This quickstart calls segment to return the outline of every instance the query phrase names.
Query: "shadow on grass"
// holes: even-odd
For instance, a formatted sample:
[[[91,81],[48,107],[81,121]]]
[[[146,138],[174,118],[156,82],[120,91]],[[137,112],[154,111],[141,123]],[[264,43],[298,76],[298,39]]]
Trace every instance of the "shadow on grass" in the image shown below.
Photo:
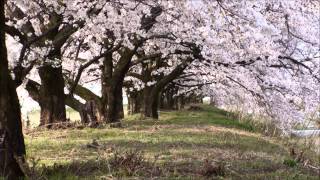
[[[130,178],[137,179],[151,179],[157,177],[175,177],[178,171],[180,176],[185,176],[190,177],[195,176],[199,176],[197,168],[193,166],[195,164],[190,162],[179,163],[171,162],[167,164],[156,163],[156,160],[148,159],[142,154],[138,153],[128,153],[128,151],[125,151],[120,154],[115,153],[108,158],[100,157],[94,160],[84,161],[72,161],[68,163],[61,165],[56,165],[49,167],[42,167],[37,169],[34,173],[31,178],[33,179],[37,179],[40,177],[47,179],[99,179],[103,178],[116,179],[126,179]]]
[[[208,148],[242,152],[249,151],[262,152],[272,154],[280,154],[284,155],[287,154],[286,150],[281,146],[276,144],[272,144],[264,140],[249,136],[239,136],[229,133],[219,134],[210,136],[200,133],[184,133],[178,132],[174,133],[166,132],[160,132],[151,134],[135,139],[124,139],[110,140],[102,141],[108,145],[114,145],[119,147],[144,149],[148,151],[152,151],[155,153],[159,153],[163,151],[174,150],[180,149],[194,151],[200,151],[203,149],[208,149]]]
[[[48,179],[102,179],[100,178],[105,177],[120,179],[150,179],[154,178],[167,179],[205,179],[218,178],[214,176],[205,177],[200,173],[207,167],[203,166],[205,161],[214,162],[214,157],[205,157],[205,159],[196,159],[184,158],[183,160],[179,160],[172,158],[162,162],[160,158],[158,161],[151,158],[147,159],[144,155],[143,163],[135,163],[127,167],[126,164],[118,165],[113,161],[113,157],[107,158],[99,157],[94,160],[82,161],[74,161],[61,165],[56,165],[49,167],[40,167],[37,172]],[[245,161],[235,160],[230,162],[228,161],[223,161],[227,166],[225,177],[232,177],[238,179],[258,179],[266,177],[269,179],[285,179],[288,177],[302,179],[317,179],[317,175],[307,173],[300,169],[300,170],[289,168],[278,162],[275,162],[261,157],[259,160],[249,160]],[[129,174],[128,173],[128,168],[136,169]],[[121,164],[124,160],[116,161]],[[140,148],[144,146],[139,146]]]

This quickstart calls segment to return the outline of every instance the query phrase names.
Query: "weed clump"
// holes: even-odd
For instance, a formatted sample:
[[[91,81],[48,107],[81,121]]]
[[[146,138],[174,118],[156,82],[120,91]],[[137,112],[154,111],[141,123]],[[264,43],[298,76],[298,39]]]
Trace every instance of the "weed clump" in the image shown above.
[[[283,164],[289,167],[295,167],[297,164],[296,160],[289,158],[291,159],[285,159],[283,162]]]
[[[154,169],[154,167],[155,163],[151,163],[146,160],[143,154],[143,152],[136,150],[128,150],[123,152],[117,151],[114,152],[113,156],[109,162],[111,167],[116,171],[114,172],[120,173],[122,173],[117,175],[133,176],[136,175],[141,175],[150,171],[148,170]]]
[[[223,163],[215,163],[214,161],[214,163],[206,159],[203,166],[201,171],[200,174],[206,177],[217,176],[225,176],[226,172],[225,164]]]

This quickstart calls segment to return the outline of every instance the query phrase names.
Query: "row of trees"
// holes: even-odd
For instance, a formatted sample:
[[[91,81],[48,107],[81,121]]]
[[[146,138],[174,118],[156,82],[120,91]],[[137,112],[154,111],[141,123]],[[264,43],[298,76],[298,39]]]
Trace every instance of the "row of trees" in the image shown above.
[[[304,120],[319,107],[319,38],[319,3],[311,0],[302,3],[298,1],[232,1],[210,0],[194,1],[190,0],[172,1],[138,0],[94,0],[90,1],[80,0],[65,0],[59,1],[37,0],[8,1],[1,0],[2,6],[1,29],[1,86],[0,131],[0,150],[6,152],[0,154],[0,170],[4,170],[4,175],[23,175],[18,163],[23,161],[25,151],[21,127],[20,107],[15,88],[22,86],[28,91],[30,97],[39,103],[41,110],[40,125],[49,128],[66,121],[66,105],[79,112],[83,122],[95,121],[111,123],[120,121],[123,117],[123,89],[128,97],[130,113],[140,113],[145,117],[159,118],[158,108],[182,108],[187,102],[200,102],[203,96],[210,96],[216,103],[226,107],[241,103],[246,110],[254,110],[270,117],[285,125]],[[100,88],[100,96],[87,88],[91,83]],[[9,65],[6,54],[5,41],[12,46],[8,49]]]
[[[8,2],[9,22],[15,22],[12,24],[20,24],[24,32],[15,26],[7,26],[7,32],[22,44],[20,57],[14,71],[20,85],[24,78],[34,66],[39,66],[38,71],[40,82],[29,79],[26,83],[26,88],[33,99],[39,102],[41,110],[41,124],[49,127],[53,124],[66,121],[65,104],[85,115],[86,104],[82,104],[74,96],[78,96],[88,102],[94,102],[97,119],[102,122],[117,122],[123,117],[122,98],[122,89],[124,85],[124,79],[128,71],[148,61],[152,61],[157,58],[158,67],[165,67],[166,61],[175,56],[177,60],[171,74],[166,75],[162,72],[163,80],[144,97],[153,106],[144,106],[144,116],[157,118],[157,105],[159,94],[166,85],[182,74],[184,69],[193,61],[201,59],[200,47],[190,41],[182,41],[172,32],[168,33],[168,29],[163,29],[159,32],[149,32],[155,26],[171,25],[167,22],[157,22],[156,18],[164,13],[165,9],[154,2],[144,2],[128,1],[123,3],[98,1],[90,3],[82,2],[59,3],[51,2],[35,2],[24,3]],[[82,73],[94,72],[93,75],[98,76],[101,86],[101,98],[88,89],[80,85]],[[164,57],[158,46],[148,55],[143,49],[153,42],[171,44],[164,48],[174,50]],[[87,12],[83,15],[73,14],[74,9],[74,3],[80,12]],[[28,16],[32,16],[33,20],[38,21],[36,25],[30,20],[26,20]],[[136,21],[134,28],[128,24]],[[65,87],[68,87],[68,93],[64,92]],[[63,13],[57,13],[64,7]],[[23,67],[22,63],[30,65]],[[135,10],[129,9],[136,6]],[[145,82],[151,79],[151,75]],[[67,67],[62,65],[68,63]],[[109,28],[114,25],[113,29]]]

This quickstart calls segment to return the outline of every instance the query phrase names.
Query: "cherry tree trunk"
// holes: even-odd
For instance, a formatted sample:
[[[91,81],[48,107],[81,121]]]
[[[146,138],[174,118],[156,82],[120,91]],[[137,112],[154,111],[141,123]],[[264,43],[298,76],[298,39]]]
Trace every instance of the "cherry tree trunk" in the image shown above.
[[[178,110],[184,109],[185,104],[185,100],[184,96],[179,96],[178,99]]]
[[[88,101],[87,101],[79,113],[80,113],[81,119],[82,124],[88,125],[90,127],[96,127],[98,124],[97,110],[97,106],[94,100],[90,100]]]
[[[119,122],[121,120],[120,119],[124,118],[123,103],[122,90],[124,77],[124,73],[114,77],[113,73],[112,54],[108,54],[105,58],[103,67],[102,72],[102,96],[101,101],[102,107],[101,107],[103,115],[104,121],[108,122],[109,123]]]
[[[160,108],[163,109],[170,110],[174,110],[178,109],[178,98],[174,96],[178,93],[178,88],[172,84],[169,84],[163,91],[161,95],[160,104]]]
[[[159,101],[159,108],[162,109],[166,109],[166,105],[167,105],[166,99],[164,94],[163,93]]]
[[[174,100],[174,108],[175,110],[179,110],[180,108],[179,109],[180,104],[179,106],[179,101],[178,97],[175,97]]]
[[[143,93],[143,112],[143,116],[146,118],[150,118],[157,119],[159,118],[158,111],[159,101],[159,97],[160,93],[158,89],[154,87],[145,87]]]
[[[133,114],[140,113],[141,107],[141,97],[142,99],[141,95],[141,92],[131,92],[129,96],[128,97],[128,114]]]
[[[55,124],[67,121],[66,120],[65,95],[64,92],[64,80],[62,74],[62,67],[55,68],[50,65],[45,65],[39,68],[39,74],[41,79],[41,83],[39,95],[39,103],[41,110],[40,122],[40,126],[45,126],[51,128]]]
[[[112,58],[112,53],[106,56],[104,61],[102,77],[102,99],[103,109],[106,119],[108,123],[120,122],[120,119],[124,118],[122,89],[125,76],[128,71],[130,67],[130,63],[135,51],[136,50],[132,51],[127,48],[121,53],[121,57],[115,67],[113,67]]]
[[[118,122],[123,118],[123,112],[122,91],[122,87],[121,83],[113,86],[108,86],[110,87],[106,88],[107,93],[107,97],[108,103],[107,101],[108,108],[106,112],[107,122],[111,123]]]
[[[119,102],[118,107],[118,111],[120,119],[123,119],[124,118],[124,114],[123,101],[123,96],[122,87],[121,90],[121,96],[118,98],[120,98],[118,104]]]
[[[1,73],[0,82],[1,88],[2,86],[0,97],[0,151],[0,177],[3,175],[9,179],[16,179],[19,177],[24,175],[23,171],[17,162],[18,158],[24,163],[25,150],[25,146],[22,131],[21,115],[20,110],[20,106],[13,82],[7,74],[7,80],[3,81],[3,74]],[[0,69],[2,73],[2,69],[0,68]]]
[[[175,105],[175,100],[173,96],[174,94],[173,95],[172,91],[168,91],[166,94],[167,98],[167,104],[168,102],[167,107],[168,108],[166,109],[173,110]]]
[[[152,118],[154,119],[158,119],[159,117],[158,111],[159,97],[159,93],[153,95],[152,94],[153,98],[152,97],[153,101],[151,105],[152,111]]]
[[[25,150],[25,146],[22,131],[21,115],[19,102],[15,88],[15,85],[11,77],[8,69],[7,52],[5,42],[4,21],[5,23],[4,6],[4,0],[0,0],[0,88],[1,86],[0,93],[0,177],[5,177],[8,179],[18,179],[24,176],[23,170],[20,167],[18,161],[24,162]]]
[[[134,98],[129,97],[131,96],[127,96],[128,99],[127,112],[128,115],[132,115],[133,114],[132,110],[134,107],[133,100]]]
[[[151,96],[151,89],[152,91],[151,87],[145,87],[143,90],[143,111],[141,112],[143,117],[148,118],[148,117],[152,117],[152,110],[151,105],[154,100],[153,99]]]

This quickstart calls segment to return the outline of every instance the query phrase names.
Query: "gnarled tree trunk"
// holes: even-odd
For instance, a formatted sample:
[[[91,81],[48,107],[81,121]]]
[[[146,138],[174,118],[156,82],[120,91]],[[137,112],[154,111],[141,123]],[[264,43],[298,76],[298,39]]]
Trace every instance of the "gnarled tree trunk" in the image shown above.
[[[108,107],[106,115],[107,119],[107,122],[111,123],[118,122],[123,118],[123,114],[122,89],[122,83],[120,82],[116,83],[118,84],[113,84],[107,88],[107,92],[108,100],[107,105],[108,103]]]
[[[15,84],[12,79],[9,72],[8,68],[7,53],[5,42],[4,21],[5,23],[4,4],[5,0],[0,0],[0,88],[1,86],[0,93],[0,176],[5,177],[8,179],[18,179],[25,175],[22,170],[17,161],[24,161],[25,151],[25,146],[22,131],[21,115],[19,102],[15,88]]]
[[[123,107],[123,103],[122,90],[123,86],[124,78],[129,69],[132,56],[133,56],[136,50],[132,50],[125,48],[121,54],[121,58],[117,64],[113,69],[112,58],[112,53],[110,56],[106,56],[103,69],[104,67],[102,78],[102,83],[103,81],[102,88],[102,93],[103,98],[102,99],[103,109],[104,115],[105,113],[106,121],[109,123],[119,122],[124,116]]]
[[[65,95],[64,92],[64,80],[62,74],[62,67],[53,67],[50,65],[45,65],[39,68],[39,74],[41,79],[41,83],[39,95],[39,104],[41,109],[40,126],[45,126],[51,128],[53,124],[64,122],[66,121]]]

